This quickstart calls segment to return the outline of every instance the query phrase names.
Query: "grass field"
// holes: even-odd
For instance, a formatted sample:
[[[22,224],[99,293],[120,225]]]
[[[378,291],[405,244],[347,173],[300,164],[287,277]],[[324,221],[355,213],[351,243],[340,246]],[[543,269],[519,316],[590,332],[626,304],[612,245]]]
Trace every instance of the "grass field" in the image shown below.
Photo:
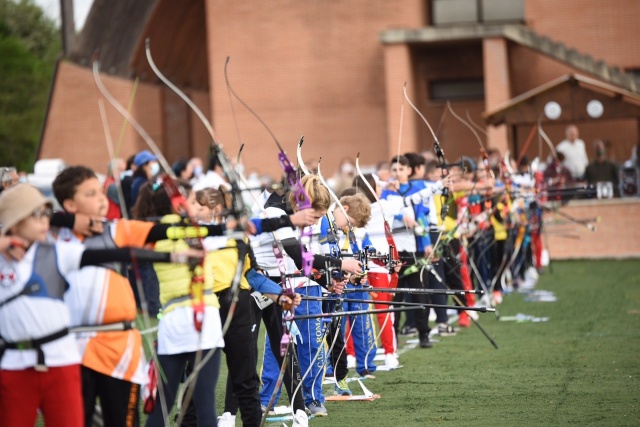
[[[498,309],[502,319],[522,313],[540,318],[548,317],[550,321],[535,323],[497,320],[493,313],[482,314],[479,321],[500,347],[497,351],[477,328],[464,329],[454,337],[444,337],[430,349],[415,348],[403,352],[399,358],[403,368],[389,372],[376,372],[376,379],[367,379],[363,384],[382,398],[369,402],[326,402],[329,417],[310,419],[310,426],[413,426],[436,425],[465,426],[545,426],[553,425],[640,426],[640,261],[577,261],[555,262],[541,277],[535,289],[553,291],[557,297],[557,302],[525,302],[526,294],[507,294]],[[218,415],[222,413],[226,367],[223,355],[217,398]],[[352,390],[360,394],[358,383],[350,383]],[[281,426],[281,423],[268,423],[267,426]],[[283,397],[278,405],[288,404]],[[327,396],[333,389],[326,386]],[[237,426],[242,425],[238,415]]]
[[[501,347],[497,351],[476,328],[462,330],[457,336],[443,338],[430,349],[411,349],[399,357],[403,368],[390,372],[378,372],[376,378],[365,380],[365,386],[382,397],[372,402],[327,402],[329,417],[309,420],[311,426],[411,426],[434,425],[468,426],[581,425],[608,426],[639,426],[640,419],[640,261],[623,261],[592,261],[554,262],[551,271],[542,274],[536,289],[552,290],[558,298],[557,302],[525,302],[524,294],[509,294],[498,308],[502,318],[520,313],[551,318],[545,323],[520,323],[513,321],[499,321],[490,313],[481,315],[480,322]],[[222,410],[224,374],[219,382],[218,409]]]

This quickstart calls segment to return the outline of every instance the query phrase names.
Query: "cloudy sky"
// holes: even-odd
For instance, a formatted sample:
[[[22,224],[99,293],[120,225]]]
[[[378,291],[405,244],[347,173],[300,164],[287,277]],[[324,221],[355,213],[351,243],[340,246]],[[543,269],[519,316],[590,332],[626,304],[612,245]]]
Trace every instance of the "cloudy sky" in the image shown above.
[[[93,0],[74,0],[74,13],[76,29],[77,31],[81,30],[88,13],[93,2]],[[59,23],[60,21],[60,0],[34,0],[44,11],[47,15]]]

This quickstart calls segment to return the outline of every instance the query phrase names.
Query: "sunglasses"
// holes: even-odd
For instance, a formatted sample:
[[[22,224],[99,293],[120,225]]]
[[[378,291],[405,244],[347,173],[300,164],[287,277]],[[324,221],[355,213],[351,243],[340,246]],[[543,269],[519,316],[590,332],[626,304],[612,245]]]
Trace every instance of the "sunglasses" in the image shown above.
[[[32,212],[31,217],[35,220],[39,220],[46,217],[46,218],[51,219],[53,215],[53,209],[49,207],[44,207],[46,208],[37,209]]]

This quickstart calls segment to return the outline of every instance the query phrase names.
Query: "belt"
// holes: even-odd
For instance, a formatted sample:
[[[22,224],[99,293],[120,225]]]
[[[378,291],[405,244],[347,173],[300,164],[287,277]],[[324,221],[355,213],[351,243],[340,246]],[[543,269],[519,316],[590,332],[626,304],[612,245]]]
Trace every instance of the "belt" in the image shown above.
[[[0,338],[0,360],[6,349],[29,350],[35,349],[37,353],[37,363],[35,367],[36,371],[44,372],[48,370],[45,361],[44,353],[41,347],[45,344],[57,340],[66,336],[70,333],[67,327],[56,332],[40,338],[15,342],[8,342]]]

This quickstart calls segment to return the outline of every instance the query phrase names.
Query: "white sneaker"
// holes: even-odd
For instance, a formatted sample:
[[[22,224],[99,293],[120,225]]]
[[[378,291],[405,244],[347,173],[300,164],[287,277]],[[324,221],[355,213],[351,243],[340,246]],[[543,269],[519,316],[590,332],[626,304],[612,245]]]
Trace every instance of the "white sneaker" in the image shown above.
[[[218,427],[235,427],[236,424],[235,419],[236,421],[236,416],[231,414],[230,412],[226,412],[221,415],[223,416],[218,417]]]
[[[386,354],[385,357],[385,366],[389,368],[397,368],[399,365],[398,359],[396,358],[394,354]]]
[[[308,417],[305,411],[301,410],[297,410],[293,417],[293,422],[292,427],[308,427]]]
[[[356,360],[355,356],[349,355],[347,355],[347,368],[355,368],[356,366]]]

